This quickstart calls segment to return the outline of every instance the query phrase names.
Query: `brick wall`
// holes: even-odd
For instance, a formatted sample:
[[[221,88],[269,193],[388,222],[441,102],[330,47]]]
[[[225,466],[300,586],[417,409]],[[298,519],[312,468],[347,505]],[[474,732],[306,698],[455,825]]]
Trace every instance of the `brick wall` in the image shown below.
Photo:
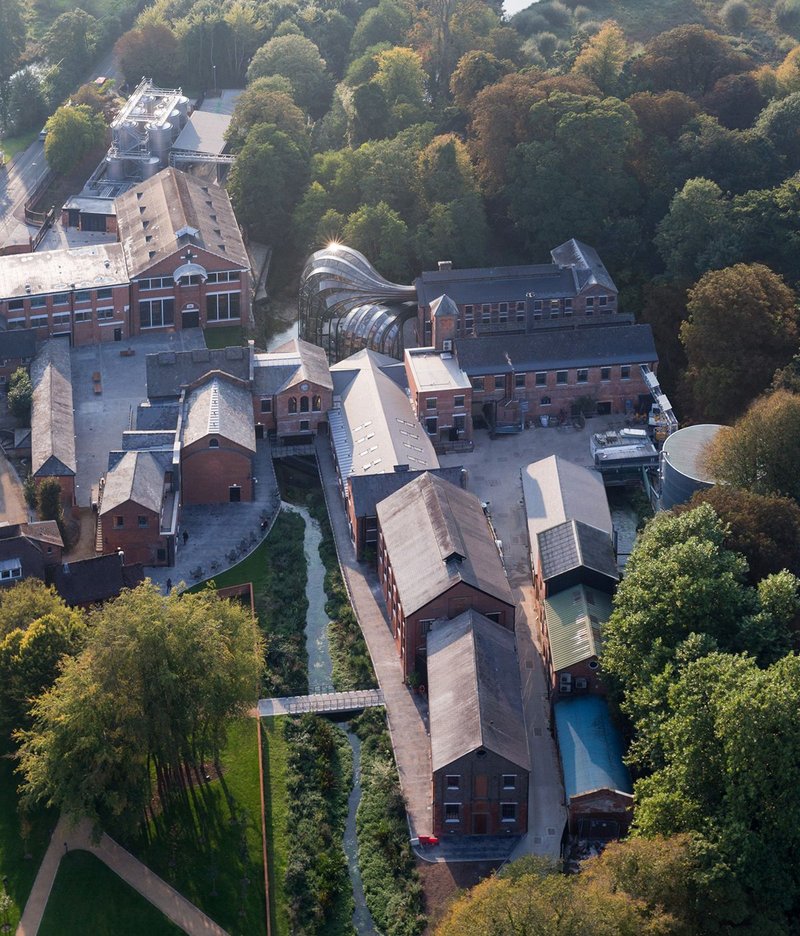
[[[123,550],[126,564],[140,562],[146,565],[166,565],[168,553],[166,539],[160,535],[160,518],[158,514],[133,502],[129,501],[102,515],[103,543],[103,553],[108,554]],[[140,517],[145,524],[140,526]],[[163,550],[163,556],[159,555],[159,550]],[[118,525],[121,517],[122,525]]]
[[[481,834],[494,835],[521,835],[527,831],[527,816],[529,775],[527,771],[490,751],[483,749],[483,755],[473,752],[434,772],[433,777],[433,829],[436,836]],[[514,806],[515,819],[503,821],[502,803]],[[457,807],[458,819],[447,819],[446,803]],[[505,789],[504,775],[509,782]]]
[[[231,486],[238,486],[241,492],[240,501],[251,501],[253,497],[252,470],[252,455],[246,449],[218,436],[219,448],[209,448],[209,436],[181,449],[181,502],[186,505],[199,504],[229,503]]]

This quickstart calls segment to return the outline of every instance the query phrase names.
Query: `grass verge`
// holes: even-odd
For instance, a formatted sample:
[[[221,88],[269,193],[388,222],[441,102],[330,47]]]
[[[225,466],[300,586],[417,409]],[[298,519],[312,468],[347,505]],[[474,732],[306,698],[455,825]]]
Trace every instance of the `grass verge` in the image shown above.
[[[7,162],[19,153],[27,149],[37,138],[39,132],[38,128],[16,136],[3,138],[0,147],[5,154]]]
[[[13,932],[27,900],[41,861],[47,848],[52,830],[58,818],[52,811],[38,810],[26,819],[19,815],[17,789],[19,781],[14,772],[14,762],[5,751],[0,758],[0,876],[7,879],[6,888],[11,901],[8,921]]]
[[[177,936],[183,931],[173,924],[157,909],[92,854],[82,851],[74,851],[62,858],[39,932],[39,936],[84,936],[89,933],[99,936],[141,936],[144,932],[150,936]]]
[[[228,347],[241,346],[246,345],[246,339],[242,327],[238,325],[229,325],[231,326],[212,327],[203,329],[207,349],[220,349]]]
[[[227,743],[220,758],[222,772],[219,778],[190,789],[185,805],[178,803],[149,826],[147,833],[128,846],[146,864],[230,933],[251,935],[266,934],[264,881],[261,834],[257,731],[254,718],[242,718],[229,724]]]

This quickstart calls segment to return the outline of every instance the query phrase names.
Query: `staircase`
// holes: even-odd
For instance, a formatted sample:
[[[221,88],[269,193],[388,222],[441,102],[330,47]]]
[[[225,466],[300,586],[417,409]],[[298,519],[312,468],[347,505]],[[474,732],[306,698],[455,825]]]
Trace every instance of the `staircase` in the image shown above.
[[[102,520],[101,513],[105,479],[101,478],[99,484],[97,502],[96,526],[95,551],[98,555],[103,553],[103,539]]]

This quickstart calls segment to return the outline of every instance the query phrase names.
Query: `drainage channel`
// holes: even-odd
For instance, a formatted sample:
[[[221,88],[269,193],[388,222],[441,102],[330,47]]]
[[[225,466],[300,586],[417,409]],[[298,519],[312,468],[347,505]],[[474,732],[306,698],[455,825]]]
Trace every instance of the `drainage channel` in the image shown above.
[[[324,588],[325,570],[320,558],[319,549],[322,537],[319,525],[304,507],[291,504],[290,509],[301,515],[305,522],[304,549],[308,569],[306,591],[309,604],[307,613],[306,644],[308,659],[309,686],[312,691],[314,686],[330,686],[332,682],[332,667],[328,637],[329,620],[325,612],[326,598]],[[358,936],[379,936],[367,907],[357,860],[356,813],[361,796],[360,773],[360,740],[349,728],[349,723],[343,726],[353,752],[353,785],[349,798],[343,845],[347,860],[352,887],[355,908],[352,922]]]

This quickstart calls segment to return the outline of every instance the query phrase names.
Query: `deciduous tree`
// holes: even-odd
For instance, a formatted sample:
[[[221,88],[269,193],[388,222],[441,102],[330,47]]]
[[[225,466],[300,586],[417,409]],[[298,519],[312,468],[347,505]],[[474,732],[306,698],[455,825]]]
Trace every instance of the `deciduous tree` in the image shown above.
[[[49,165],[55,172],[66,173],[80,162],[88,153],[102,144],[106,133],[106,125],[102,115],[96,114],[87,105],[61,106],[47,121],[47,137],[45,143],[45,156]]]
[[[249,132],[257,124],[270,124],[288,136],[297,144],[304,147],[308,144],[308,128],[306,119],[302,111],[294,102],[289,92],[276,90],[274,84],[276,78],[273,76],[257,79],[248,85],[237,99],[231,121],[225,135],[231,148],[236,152],[242,147]]]
[[[332,84],[326,70],[326,65],[315,44],[303,36],[295,35],[283,35],[271,39],[254,54],[246,75],[251,82],[258,78],[277,74],[286,77],[292,85],[294,99],[298,106],[315,117],[322,117],[330,103]]]
[[[12,374],[9,380],[7,403],[10,414],[22,424],[28,424],[31,416],[33,390],[30,377],[24,368],[18,368]]]
[[[588,78],[606,95],[617,95],[620,89],[620,81],[623,69],[628,57],[628,45],[623,31],[615,22],[608,22],[602,27],[599,32],[592,36],[576,58],[573,67],[573,71]]]
[[[688,364],[686,382],[696,416],[715,422],[727,422],[739,416],[754,397],[768,387],[776,369],[787,363],[798,346],[796,296],[780,277],[761,264],[738,264],[731,267],[706,273],[689,293],[688,318],[681,326],[681,339],[686,349]]]
[[[727,252],[733,239],[731,204],[716,183],[701,177],[689,180],[673,198],[668,213],[659,224],[654,242],[664,262],[667,271],[672,277],[685,276],[692,279],[712,268],[724,266]]]
[[[343,233],[345,243],[364,254],[381,274],[390,280],[403,281],[408,274],[408,264],[410,256],[409,234],[407,224],[384,202],[380,202],[376,205],[365,205],[348,217]]]
[[[176,82],[178,65],[178,42],[172,30],[165,24],[150,24],[130,30],[120,37],[114,47],[114,53],[125,80],[132,85],[137,84],[143,75],[151,78],[158,84],[165,87],[170,87]]]
[[[490,52],[479,50],[471,50],[460,58],[454,70],[450,80],[450,90],[456,105],[467,112],[478,93],[487,86],[494,84],[511,71],[508,61],[502,61]]]

